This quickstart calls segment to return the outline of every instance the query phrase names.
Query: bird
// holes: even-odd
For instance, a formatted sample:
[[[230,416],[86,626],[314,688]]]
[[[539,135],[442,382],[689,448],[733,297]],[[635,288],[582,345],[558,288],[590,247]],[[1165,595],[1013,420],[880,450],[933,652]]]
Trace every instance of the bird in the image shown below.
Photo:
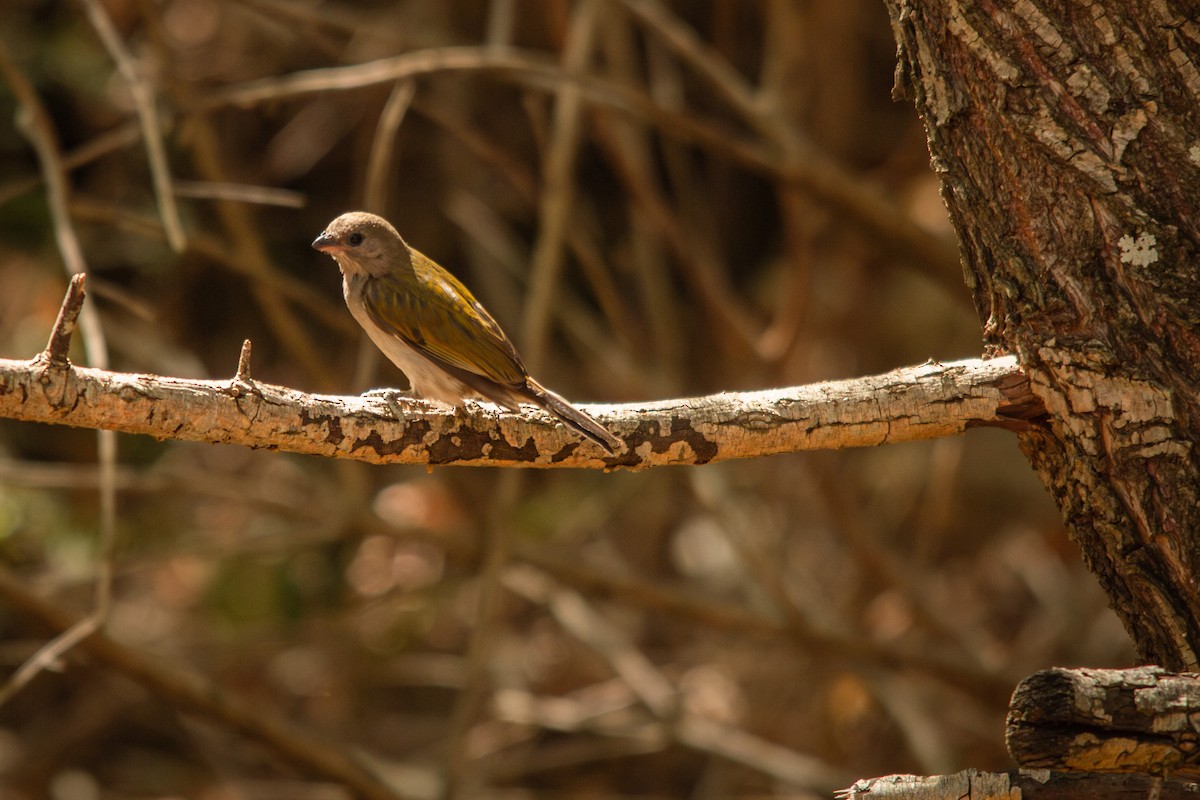
[[[334,258],[343,276],[343,294],[349,310],[377,347],[409,378],[412,395],[461,407],[467,398],[483,398],[516,412],[522,402],[538,406],[613,456],[622,448],[622,441],[590,416],[532,378],[516,349],[497,322],[462,283],[444,268],[406,243],[392,224],[376,214],[356,210],[338,215],[312,243],[313,248]]]

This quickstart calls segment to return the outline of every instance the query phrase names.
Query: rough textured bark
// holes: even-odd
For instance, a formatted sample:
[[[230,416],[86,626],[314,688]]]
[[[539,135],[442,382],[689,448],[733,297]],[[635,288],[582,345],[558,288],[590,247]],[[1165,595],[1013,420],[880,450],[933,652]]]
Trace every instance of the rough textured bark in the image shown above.
[[[1012,358],[923,365],[863,378],[780,389],[622,405],[585,407],[628,444],[628,451],[611,457],[539,411],[509,412],[490,404],[471,404],[463,410],[400,398],[395,405],[404,418],[398,421],[384,399],[314,395],[242,378],[211,382],[74,367],[44,355],[29,361],[0,360],[0,417],[102,429],[167,438],[231,444],[379,463],[557,468],[636,469],[670,465],[695,465],[806,450],[870,446],[957,435],[972,427],[996,426],[1018,431],[1042,410]]]
[[[1200,777],[1200,741],[1195,726],[1195,710],[1200,707],[1200,675],[1179,675],[1148,667],[1132,670],[1051,669],[1039,672],[1024,679],[1013,694],[1005,736],[1011,757],[1024,768],[1141,773],[1195,779]]]
[[[805,450],[870,446],[956,435],[971,427],[992,426],[1020,432],[1033,426],[1046,412],[1011,357],[944,364],[934,362],[870,377],[797,387],[607,407],[600,422],[622,438],[627,449],[610,457],[548,416],[506,411],[491,404],[471,404],[459,410],[419,400],[313,396],[250,379],[250,340],[244,342],[236,374],[231,381],[197,381],[74,367],[66,356],[85,299],[83,274],[72,279],[44,351],[29,361],[0,360],[0,417],[197,441],[234,444],[377,463],[643,469],[651,466],[701,464]]]
[[[955,0],[887,0],[898,46],[897,93],[912,98],[925,122],[933,164],[942,177],[944,197],[961,241],[966,273],[990,346],[1015,354],[1050,413],[1047,426],[1021,434],[1022,446],[1059,505],[1070,530],[1146,661],[1184,670],[1200,667],[1200,496],[1200,285],[1197,256],[1200,240],[1200,34],[1195,3],[1024,0],[960,3]]]
[[[1099,796],[1113,800],[1143,800],[1148,797],[1169,800],[1194,798],[1198,789],[1195,783],[1146,775],[1120,775],[1101,773],[1057,773],[1046,770],[1024,770],[1002,773],[991,773],[969,770],[951,775],[930,777],[907,775],[895,775],[860,781],[837,795],[840,800],[1011,800],[1015,798],[1049,800],[1088,800]]]

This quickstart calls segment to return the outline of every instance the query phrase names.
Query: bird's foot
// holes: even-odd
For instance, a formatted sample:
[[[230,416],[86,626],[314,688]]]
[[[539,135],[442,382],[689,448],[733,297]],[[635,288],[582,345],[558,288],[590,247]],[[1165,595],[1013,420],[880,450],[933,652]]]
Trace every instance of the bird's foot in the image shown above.
[[[374,389],[362,393],[361,397],[376,397],[382,399],[385,403],[393,416],[398,421],[403,421],[405,416],[398,401],[402,399],[411,400],[413,396],[411,391],[407,391],[395,389]]]

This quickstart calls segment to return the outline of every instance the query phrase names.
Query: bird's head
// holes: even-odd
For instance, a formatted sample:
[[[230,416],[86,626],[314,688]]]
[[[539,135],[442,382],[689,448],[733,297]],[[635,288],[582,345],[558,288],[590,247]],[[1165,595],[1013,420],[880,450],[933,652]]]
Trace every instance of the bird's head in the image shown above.
[[[411,264],[411,258],[407,247],[394,227],[383,218],[367,212],[349,212],[336,217],[312,243],[312,247],[331,256],[339,265],[343,272],[360,273],[379,276]]]

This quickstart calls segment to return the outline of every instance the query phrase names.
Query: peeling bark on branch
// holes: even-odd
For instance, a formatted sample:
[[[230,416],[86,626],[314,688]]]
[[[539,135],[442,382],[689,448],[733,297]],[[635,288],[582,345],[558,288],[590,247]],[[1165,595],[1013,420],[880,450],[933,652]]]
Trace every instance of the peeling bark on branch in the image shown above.
[[[29,361],[0,360],[0,417],[216,443],[225,443],[379,463],[641,469],[653,466],[699,464],[806,450],[868,446],[950,436],[981,425],[1024,430],[1035,424],[1041,409],[1012,358],[928,364],[865,378],[782,389],[614,406],[585,407],[626,442],[630,450],[611,458],[534,409],[516,415],[489,404],[469,404],[465,412],[401,398],[397,403],[405,419],[396,421],[385,401],[373,398],[317,396],[250,380],[202,381],[109,372],[54,363],[42,357]]]
[[[909,775],[895,775],[860,781],[836,796],[841,800],[1016,800],[1090,800],[1099,796],[1116,800],[1144,800],[1149,797],[1164,800],[1191,800],[1200,788],[1194,783],[1145,775],[1120,775],[1097,773],[1058,773],[1047,770],[1023,770],[1011,772],[995,773],[968,770],[950,775],[929,777]]]
[[[45,351],[30,361],[0,360],[0,417],[179,439],[231,444],[379,463],[643,469],[651,466],[697,464],[807,450],[868,446],[956,435],[971,427],[994,426],[1022,432],[1040,424],[1045,410],[1011,357],[944,364],[933,362],[871,377],[790,388],[618,406],[590,407],[591,414],[626,442],[626,451],[611,458],[541,412],[517,414],[490,404],[472,404],[457,410],[423,401],[316,396],[251,380],[249,340],[243,344],[234,378],[229,382],[188,380],[74,367],[65,357],[71,331],[84,301],[83,275],[72,280]]]
[[[1050,414],[1050,426],[1021,433],[1021,445],[1052,492],[1073,535],[1146,661],[1178,669],[1200,669],[1200,416],[1200,282],[1197,278],[1200,219],[1200,23],[1179,5],[1153,1],[1068,3],[1045,0],[963,3],[951,0],[887,0],[898,48],[897,92],[912,98],[925,122],[932,159],[963,248],[967,277],[990,344],[1016,355]]]
[[[1009,800],[1014,797],[1071,798],[1195,797],[1200,785],[1189,781],[1200,777],[1200,742],[1196,730],[1196,709],[1200,707],[1200,674],[1173,674],[1154,666],[1129,670],[1047,669],[1023,680],[1012,696],[1006,734],[1009,752],[1022,769],[1016,772],[989,773],[970,770],[956,774],[930,777],[898,775],[860,781],[838,795],[843,798],[957,800],[961,798]]]
[[[1200,705],[1200,674],[1171,674],[1162,669],[1150,667],[1130,670],[1051,669],[1024,678],[1013,694],[1007,725],[1006,739],[1011,756],[1024,768],[1143,773],[1193,779],[1200,778],[1200,740],[1196,728],[1196,715]]]

